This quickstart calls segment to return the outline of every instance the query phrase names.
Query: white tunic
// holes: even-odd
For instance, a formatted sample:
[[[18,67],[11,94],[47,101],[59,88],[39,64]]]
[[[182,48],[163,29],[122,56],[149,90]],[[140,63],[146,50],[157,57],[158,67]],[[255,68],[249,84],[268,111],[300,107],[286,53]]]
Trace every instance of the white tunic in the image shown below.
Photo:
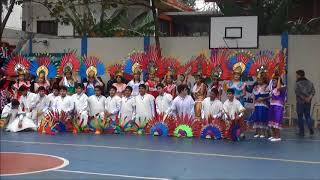
[[[143,83],[145,82],[141,81],[137,83],[132,80],[127,84],[127,85],[131,87],[132,87],[133,90],[131,95],[134,96],[138,96],[139,94],[139,85],[141,84],[145,84]]]
[[[20,105],[21,109],[24,109],[24,111],[28,112],[33,109],[36,108],[37,102],[38,104],[37,98],[37,94],[36,94],[29,92],[28,92],[26,96],[21,96],[20,99]]]
[[[60,111],[63,111],[69,113],[74,110],[74,104],[73,100],[71,96],[67,96],[63,97],[60,96],[56,98],[53,106],[53,109]]]
[[[82,93],[80,95],[76,94],[73,94],[72,97],[74,104],[76,112],[79,113],[84,112],[88,110],[88,96],[86,94]]]
[[[166,113],[167,113],[171,105],[173,98],[171,94],[165,93],[162,95],[158,95],[156,99],[156,108],[157,114]]]
[[[6,129],[7,131],[14,132],[22,131],[22,130],[30,128],[34,130],[36,130],[37,127],[33,120],[27,117],[27,115],[27,114],[22,112],[17,109],[12,109],[12,107],[11,103],[10,103],[6,105],[3,110],[1,116],[2,119],[6,119],[9,121],[7,126]],[[19,123],[20,121],[22,122],[21,125],[21,127],[19,127]],[[29,114],[31,113],[27,113]],[[29,116],[31,115],[28,115]]]
[[[116,95],[112,97],[110,96],[106,98],[105,109],[109,114],[111,114],[110,118],[114,121],[116,120],[116,116],[117,117],[120,110],[121,102],[121,98],[118,96]]]
[[[135,116],[136,102],[135,97],[131,96],[129,97],[122,97],[121,100],[121,104],[119,113],[119,117],[122,121],[123,126],[127,121],[134,120]]]
[[[155,104],[154,100],[155,100],[154,96],[150,95],[151,94],[146,94],[142,96],[139,94],[140,95],[136,96],[136,121],[144,121],[144,120],[148,121],[154,117],[155,115]]]
[[[52,110],[53,108],[54,102],[55,104],[56,98],[60,97],[58,96],[60,95],[56,96],[52,93],[47,96],[48,102],[48,108],[47,106],[48,110]]]
[[[20,107],[23,112],[28,112],[28,117],[34,120],[38,119],[37,118],[37,112],[36,107],[38,103],[39,103],[37,98],[37,94],[36,94],[29,92],[28,92],[26,96],[21,96],[20,99]]]
[[[225,115],[225,116],[229,116],[232,120],[235,119],[235,115],[240,115],[240,116],[244,114],[242,114],[245,110],[245,109],[240,102],[240,101],[235,98],[234,98],[232,102],[228,99],[224,102],[223,107]]]
[[[191,96],[189,95],[185,96],[187,97],[182,98],[181,96],[177,96],[173,101],[171,106],[169,112],[170,113],[176,116],[177,115],[188,115],[194,117],[194,107],[195,103]]]
[[[78,114],[80,118],[79,120],[80,120],[79,124],[82,124],[82,127],[86,126],[88,121],[88,96],[86,94],[82,93],[80,95],[76,94],[72,95],[73,103],[74,101],[75,110]]]
[[[207,99],[206,97],[202,103],[202,116],[203,120],[205,118],[211,117],[215,118],[220,117],[223,113],[223,104],[219,99],[215,99],[213,102],[210,97],[207,97]]]
[[[105,109],[106,99],[106,97],[101,95],[102,96],[97,97],[96,95],[93,95],[88,98],[88,108],[89,116],[94,116],[98,114],[99,113],[104,113]]]
[[[47,95],[45,95],[42,97],[41,98],[39,94],[37,94],[37,102],[38,102],[36,106],[37,111],[40,112],[44,113],[48,110],[49,100]]]

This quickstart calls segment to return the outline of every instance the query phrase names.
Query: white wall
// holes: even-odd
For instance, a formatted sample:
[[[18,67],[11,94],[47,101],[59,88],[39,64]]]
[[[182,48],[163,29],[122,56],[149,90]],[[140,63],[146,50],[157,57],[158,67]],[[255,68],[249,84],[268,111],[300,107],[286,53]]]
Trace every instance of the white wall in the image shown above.
[[[320,104],[320,73],[319,69],[320,65],[320,35],[300,36],[293,36],[289,36],[289,53],[288,80],[289,102],[290,103],[294,104],[295,100],[294,92],[295,72],[298,69],[304,69],[309,79],[314,82],[317,92],[315,99]],[[139,51],[143,51],[143,38],[136,37],[138,38],[88,38],[88,51],[89,55],[94,55],[100,57],[106,65],[125,60],[129,53],[134,50]],[[173,56],[178,58],[183,62],[189,61],[191,57],[196,55],[201,52],[205,52],[209,55],[208,47],[209,47],[208,37],[165,37],[167,38],[160,38],[163,56]],[[81,39],[48,39],[49,43],[47,47],[40,43],[34,43],[33,52],[62,52],[66,49],[77,49],[78,53],[80,53]],[[259,50],[269,49],[270,50],[281,49],[281,36],[259,36],[259,49],[251,50],[254,53]],[[154,42],[153,37],[150,43]]]
[[[52,53],[62,53],[68,50],[68,49],[73,50],[75,50],[80,57],[81,51],[81,40],[80,38],[74,39],[55,39],[41,38],[37,38],[35,39],[34,39],[32,44],[33,46],[33,53],[45,53],[43,52]],[[47,46],[42,42],[45,40],[49,41],[48,42]]]

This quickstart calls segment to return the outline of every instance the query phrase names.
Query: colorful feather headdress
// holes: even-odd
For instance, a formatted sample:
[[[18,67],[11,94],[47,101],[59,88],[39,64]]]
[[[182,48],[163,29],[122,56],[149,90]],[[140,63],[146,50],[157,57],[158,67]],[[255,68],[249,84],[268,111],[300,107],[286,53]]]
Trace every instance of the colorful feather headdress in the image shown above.
[[[52,63],[51,58],[48,56],[43,55],[38,57],[37,58],[37,59],[32,62],[30,68],[30,74],[31,74],[37,77],[42,77],[52,79],[50,78],[55,78],[57,75],[57,70],[56,66]]]
[[[104,75],[105,73],[105,67],[103,63],[96,57],[90,56],[89,57],[85,56],[83,59],[82,64],[80,68],[80,74],[81,78],[94,77],[99,76],[99,77]]]
[[[80,62],[75,53],[74,52],[71,52],[67,53],[62,57],[60,65],[58,70],[58,74],[62,76],[65,72],[77,72],[79,70],[80,66]]]
[[[267,75],[269,69],[268,68],[269,65],[272,60],[273,62],[274,57],[274,53],[271,51],[266,50],[262,51],[259,51],[256,55],[256,57],[253,63],[250,68],[249,75],[252,76],[256,76],[259,78],[263,75]]]
[[[228,68],[234,72],[232,73],[245,74],[245,76],[248,72],[254,60],[254,57],[250,51],[240,50],[241,51],[237,51],[229,57]]]
[[[110,66],[106,69],[108,69],[108,74],[109,72],[110,76],[121,76],[121,77],[123,76],[123,72],[124,66],[120,64],[114,64]]]
[[[218,78],[223,80],[228,79],[231,75],[230,71],[228,71],[228,67],[227,65],[228,59],[231,53],[228,49],[213,49],[211,55],[211,59],[210,57],[211,62],[208,65],[208,71],[211,72],[211,76],[214,78]]]
[[[24,74],[28,72],[30,65],[30,61],[29,63],[28,59],[21,55],[16,55],[18,56],[15,56],[10,60],[8,62],[5,66],[5,71],[8,76],[15,76],[20,74]]]

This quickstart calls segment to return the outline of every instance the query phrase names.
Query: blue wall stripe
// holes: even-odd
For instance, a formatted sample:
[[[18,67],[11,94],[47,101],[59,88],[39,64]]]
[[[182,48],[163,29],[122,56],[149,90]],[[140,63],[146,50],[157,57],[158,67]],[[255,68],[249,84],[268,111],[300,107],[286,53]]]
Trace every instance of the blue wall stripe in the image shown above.
[[[81,39],[81,56],[87,55],[88,47],[88,40],[87,36],[83,36]]]
[[[145,36],[144,39],[144,51],[147,52],[149,48],[150,44],[150,37],[149,36]]]

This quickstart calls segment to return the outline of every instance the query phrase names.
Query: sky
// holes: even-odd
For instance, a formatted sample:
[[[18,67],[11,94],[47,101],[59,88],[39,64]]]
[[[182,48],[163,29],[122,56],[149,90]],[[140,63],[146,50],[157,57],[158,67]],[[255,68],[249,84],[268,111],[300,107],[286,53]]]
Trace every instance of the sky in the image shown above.
[[[12,13],[6,25],[6,29],[7,28],[18,30],[21,30],[22,18],[22,8],[23,7],[15,5]],[[199,9],[204,9],[202,8],[206,7],[206,3],[204,3],[204,0],[197,0],[196,4],[196,8]],[[6,15],[6,9],[5,12],[4,11],[3,15],[3,17],[5,13]]]

